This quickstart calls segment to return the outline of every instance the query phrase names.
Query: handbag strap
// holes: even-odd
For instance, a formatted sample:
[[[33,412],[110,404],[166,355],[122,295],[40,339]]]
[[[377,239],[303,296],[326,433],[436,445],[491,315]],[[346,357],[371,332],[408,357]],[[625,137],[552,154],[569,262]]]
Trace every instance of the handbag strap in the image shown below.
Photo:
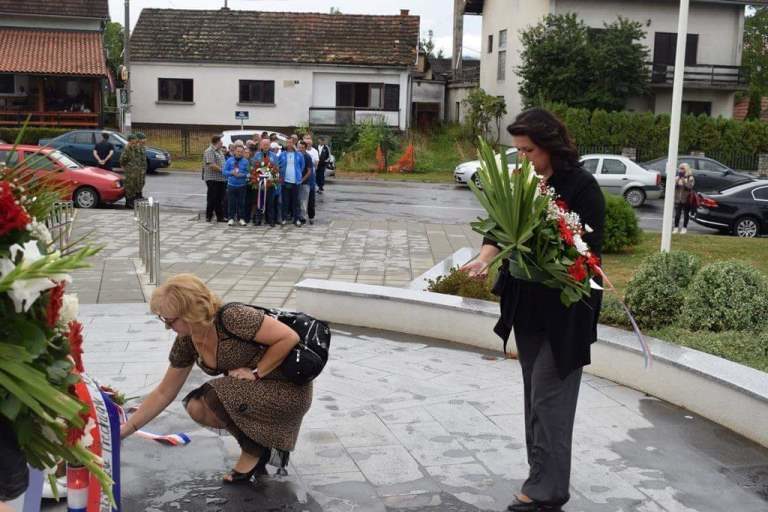
[[[225,324],[223,317],[224,311],[236,306],[244,306],[263,311],[266,315],[271,313],[271,311],[265,308],[249,304],[238,302],[231,302],[222,306],[218,311],[216,315],[216,320],[222,330],[228,337],[237,339],[248,342],[255,342],[255,332],[252,340],[247,340],[241,336],[234,334]]]

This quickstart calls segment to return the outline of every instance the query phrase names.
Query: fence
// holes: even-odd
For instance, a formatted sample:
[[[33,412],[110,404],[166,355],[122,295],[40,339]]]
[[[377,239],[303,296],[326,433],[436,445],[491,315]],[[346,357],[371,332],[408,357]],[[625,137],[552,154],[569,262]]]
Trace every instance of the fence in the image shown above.
[[[149,284],[159,285],[160,277],[160,232],[159,203],[155,202],[151,197],[147,200],[143,200],[135,202],[134,211],[135,219],[138,225],[139,231],[139,250],[141,261],[145,271],[149,277]]]
[[[52,240],[58,249],[62,250],[68,246],[74,218],[74,205],[72,201],[55,202],[49,215],[45,220],[45,224],[52,236]]]
[[[137,129],[143,132],[146,136],[150,146],[161,148],[169,152],[173,158],[177,159],[184,158],[196,158],[202,160],[202,155],[204,151],[210,143],[212,135],[221,135],[221,130],[183,127],[137,127]]]

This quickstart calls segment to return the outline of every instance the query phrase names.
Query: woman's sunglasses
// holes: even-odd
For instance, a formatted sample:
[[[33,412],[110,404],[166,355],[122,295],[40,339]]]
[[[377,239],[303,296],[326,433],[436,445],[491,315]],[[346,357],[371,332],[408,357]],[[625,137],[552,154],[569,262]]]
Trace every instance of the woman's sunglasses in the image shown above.
[[[158,315],[158,319],[164,323],[168,328],[172,327],[173,323],[178,320],[179,317],[171,318],[165,317],[161,315]]]

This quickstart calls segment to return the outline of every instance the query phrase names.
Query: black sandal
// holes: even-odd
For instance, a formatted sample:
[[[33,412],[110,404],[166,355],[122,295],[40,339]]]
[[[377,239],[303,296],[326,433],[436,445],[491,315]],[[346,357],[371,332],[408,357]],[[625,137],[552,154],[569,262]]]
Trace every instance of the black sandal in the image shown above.
[[[224,484],[240,484],[249,482],[256,473],[261,469],[259,464],[257,463],[251,470],[245,473],[242,473],[234,469],[232,469],[228,475],[231,479],[223,478],[222,480]]]

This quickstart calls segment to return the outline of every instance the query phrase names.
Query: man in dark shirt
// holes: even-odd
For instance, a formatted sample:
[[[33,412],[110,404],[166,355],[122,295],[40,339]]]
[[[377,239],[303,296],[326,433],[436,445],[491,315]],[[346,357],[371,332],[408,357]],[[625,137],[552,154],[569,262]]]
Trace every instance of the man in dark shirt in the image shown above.
[[[93,151],[93,155],[101,168],[108,170],[112,170],[111,160],[114,153],[114,146],[109,141],[109,133],[102,133],[102,140],[96,144],[95,148]]]

